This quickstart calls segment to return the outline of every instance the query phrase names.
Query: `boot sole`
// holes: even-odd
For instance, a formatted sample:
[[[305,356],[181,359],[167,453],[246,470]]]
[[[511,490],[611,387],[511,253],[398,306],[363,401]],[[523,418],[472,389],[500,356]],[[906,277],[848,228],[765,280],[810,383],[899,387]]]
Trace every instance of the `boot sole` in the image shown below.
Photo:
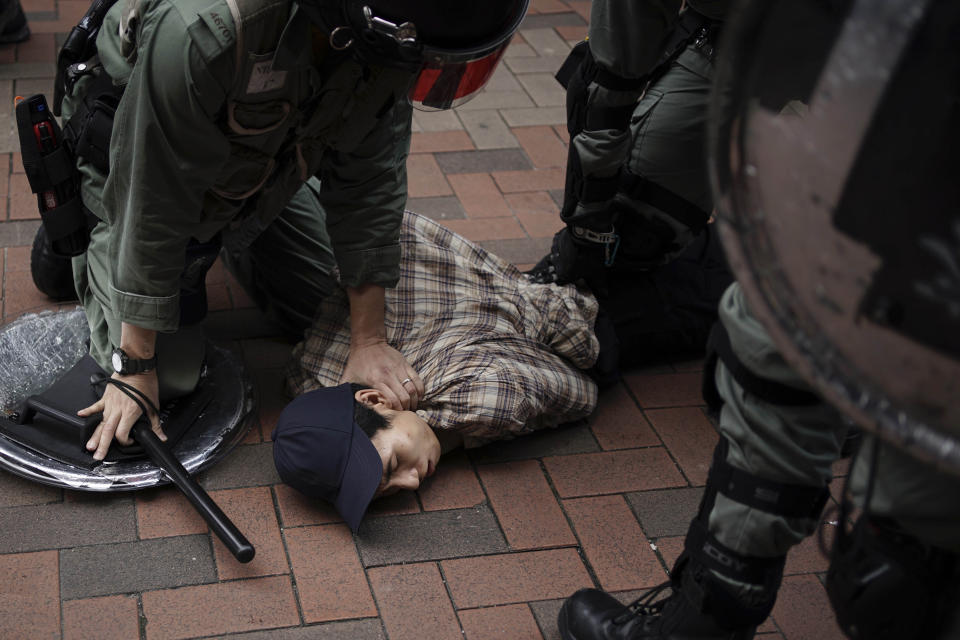
[[[558,629],[562,640],[579,640],[569,631],[566,619],[566,605],[563,605],[558,615]]]

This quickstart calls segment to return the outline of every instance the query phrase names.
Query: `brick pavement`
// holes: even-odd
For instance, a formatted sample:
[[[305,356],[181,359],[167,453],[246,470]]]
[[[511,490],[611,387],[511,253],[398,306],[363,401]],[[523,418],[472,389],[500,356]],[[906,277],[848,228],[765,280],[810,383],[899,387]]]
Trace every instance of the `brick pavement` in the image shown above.
[[[583,423],[448,456],[420,490],[376,502],[359,536],[353,537],[332,510],[310,502],[278,482],[270,454],[269,435],[283,402],[279,374],[290,347],[275,337],[229,274],[219,265],[210,275],[211,329],[240,348],[260,395],[259,424],[227,459],[201,476],[201,482],[258,548],[251,564],[237,565],[176,490],[163,488],[122,495],[87,494],[41,486],[0,471],[0,638],[143,639],[218,637],[251,639],[556,638],[556,614],[562,598],[581,586],[598,586],[618,592],[625,600],[664,579],[699,499],[716,434],[703,409],[698,391],[700,363],[680,363],[629,372],[621,383],[602,394],[597,412]],[[416,113],[410,160],[410,208],[432,217],[516,264],[529,265],[542,255],[557,227],[566,151],[563,94],[550,78],[572,43],[586,35],[589,1],[537,0],[485,94],[455,112]],[[28,43],[0,48],[0,167],[0,321],[8,322],[25,312],[57,308],[33,288],[29,273],[29,247],[39,219],[23,174],[11,117],[13,96],[50,90],[56,45],[87,5],[83,0],[23,0],[34,35]],[[822,584],[826,564],[814,540],[792,553],[781,597],[771,619],[761,629],[766,640],[827,640],[841,637],[830,614]]]

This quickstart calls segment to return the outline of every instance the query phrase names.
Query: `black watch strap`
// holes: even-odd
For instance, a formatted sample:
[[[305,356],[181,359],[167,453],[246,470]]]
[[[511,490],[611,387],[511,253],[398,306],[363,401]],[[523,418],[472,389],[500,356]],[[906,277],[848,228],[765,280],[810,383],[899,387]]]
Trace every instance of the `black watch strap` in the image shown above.
[[[156,355],[146,359],[139,359],[131,358],[122,348],[118,347],[113,350],[112,357],[113,370],[121,375],[132,375],[147,372],[155,368],[157,361]]]

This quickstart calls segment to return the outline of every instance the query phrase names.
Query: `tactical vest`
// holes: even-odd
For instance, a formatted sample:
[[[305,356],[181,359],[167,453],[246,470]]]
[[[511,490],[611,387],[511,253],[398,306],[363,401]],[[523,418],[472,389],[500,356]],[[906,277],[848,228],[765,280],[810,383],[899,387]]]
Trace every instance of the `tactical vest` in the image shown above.
[[[234,246],[247,246],[280,213],[300,186],[318,171],[325,151],[350,151],[363,140],[405,88],[395,72],[365,67],[348,53],[327,51],[319,61],[315,60],[307,17],[293,15],[297,10],[290,0],[220,0],[211,5],[209,0],[177,0],[171,3],[186,25],[192,43],[214,77],[232,79],[225,108],[219,109],[217,124],[230,145],[230,156],[203,202],[204,224],[212,232],[230,224],[229,233]],[[114,83],[123,88],[136,60],[141,12],[156,4],[148,0],[127,0],[115,32],[123,59],[106,60],[101,50],[101,62]],[[297,38],[281,69],[276,68],[280,36]]]

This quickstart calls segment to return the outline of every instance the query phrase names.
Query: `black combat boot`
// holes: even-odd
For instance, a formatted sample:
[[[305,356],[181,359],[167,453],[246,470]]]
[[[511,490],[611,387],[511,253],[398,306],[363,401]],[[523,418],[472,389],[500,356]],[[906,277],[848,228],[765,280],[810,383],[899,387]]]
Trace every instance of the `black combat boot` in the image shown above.
[[[684,555],[677,563],[668,582],[652,589],[629,605],[623,605],[611,595],[595,589],[582,589],[566,600],[558,616],[560,635],[565,640],[749,640],[753,638],[757,627],[768,615],[776,594],[764,592],[756,603],[740,602],[722,582],[704,566]],[[668,590],[672,591],[668,596],[657,599]]]
[[[563,640],[750,640],[772,609],[781,582],[786,556],[762,557],[744,555],[724,545],[709,529],[708,522],[718,493],[764,511],[799,517],[818,517],[828,496],[826,488],[779,484],[735,469],[726,462],[729,443],[722,437],[717,446],[698,514],[691,522],[685,539],[684,550],[672,569],[669,582],[653,589],[626,607],[610,595],[598,590],[581,590],[566,600],[558,616],[558,624]],[[669,589],[670,595],[657,599]]]

